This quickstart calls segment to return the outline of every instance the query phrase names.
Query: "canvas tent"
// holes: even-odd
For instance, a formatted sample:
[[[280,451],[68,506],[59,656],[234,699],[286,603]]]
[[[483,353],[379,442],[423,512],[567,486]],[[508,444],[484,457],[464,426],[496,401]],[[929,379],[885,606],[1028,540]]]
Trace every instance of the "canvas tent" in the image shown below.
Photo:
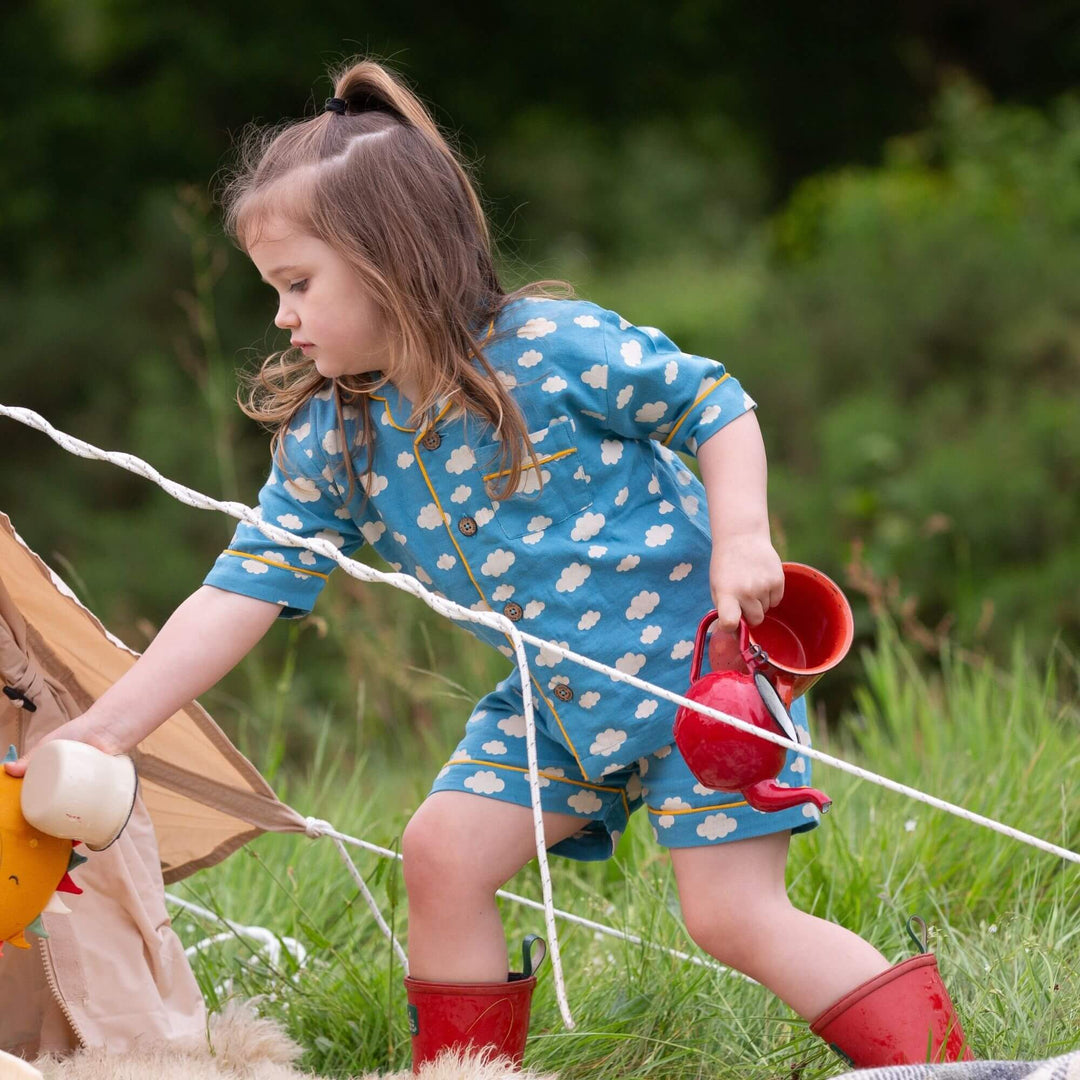
[[[22,1054],[95,1045],[119,1053],[152,1042],[181,1042],[205,1038],[205,1014],[201,996],[165,909],[164,886],[218,862],[263,831],[305,832],[305,818],[278,800],[269,786],[199,705],[191,702],[148,737],[133,754],[140,777],[140,797],[128,827],[114,846],[89,858],[73,875],[84,894],[67,899],[72,914],[43,916],[49,939],[31,938],[31,950],[6,949],[0,960],[0,1048]],[[0,678],[6,691],[0,698],[0,746],[15,745],[22,753],[67,719],[81,713],[134,663],[137,655],[116,639],[19,537],[8,518],[0,512]]]

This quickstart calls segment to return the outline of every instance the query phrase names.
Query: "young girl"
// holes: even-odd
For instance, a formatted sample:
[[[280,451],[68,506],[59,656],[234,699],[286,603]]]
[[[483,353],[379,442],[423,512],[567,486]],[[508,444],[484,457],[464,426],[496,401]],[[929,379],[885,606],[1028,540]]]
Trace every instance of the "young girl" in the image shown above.
[[[290,348],[267,359],[253,385],[246,412],[275,428],[272,469],[258,499],[263,519],[305,537],[326,537],[348,555],[367,542],[390,563],[463,606],[500,611],[523,628],[674,691],[685,692],[694,629],[712,599],[721,631],[759,623],[784,590],[781,564],[768,535],[765,455],[752,401],[720,363],[682,352],[666,337],[584,301],[557,298],[546,282],[507,294],[498,282],[481,205],[461,165],[418,100],[382,66],[361,61],[339,75],[323,114],[251,138],[225,197],[227,227],[279,298],[275,324],[290,333]],[[735,794],[702,788],[672,745],[673,707],[635,688],[530,648],[547,842],[552,851],[585,860],[609,857],[632,812],[644,807],[659,843],[669,848],[688,932],[706,952],[766,985],[858,1064],[924,1059],[931,1030],[936,1054],[955,1019],[932,964],[894,968],[862,938],[791,906],[783,881],[789,837],[819,823],[811,806],[761,814]],[[494,893],[534,855],[521,692],[516,672],[476,704],[459,744],[403,835],[411,979],[435,985],[450,1003],[507,985],[507,953]],[[334,563],[305,549],[274,546],[256,529],[242,525],[199,589],[181,605],[131,671],[82,716],[54,733],[122,753],[232,668],[277,618],[309,612]],[[449,1019],[423,1016],[425,1054],[456,1041],[488,1042],[482,1025],[464,1034]],[[808,761],[792,753],[780,778],[793,787],[809,783]],[[505,636],[470,623],[472,631],[509,655]],[[697,454],[702,482],[678,459],[677,450]],[[792,710],[801,739],[809,743],[805,706]],[[497,1047],[520,1058],[520,1045]],[[961,1052],[957,1037],[942,1052]]]

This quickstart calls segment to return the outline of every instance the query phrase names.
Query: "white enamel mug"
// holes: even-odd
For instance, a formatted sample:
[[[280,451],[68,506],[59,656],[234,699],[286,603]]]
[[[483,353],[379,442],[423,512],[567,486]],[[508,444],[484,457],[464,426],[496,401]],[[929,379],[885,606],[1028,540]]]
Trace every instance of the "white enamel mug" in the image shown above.
[[[90,850],[99,851],[108,847],[117,839],[131,815],[137,790],[137,778],[134,763],[128,755],[110,755],[84,742],[55,739],[37,748],[31,756],[24,778],[21,794],[22,815],[32,826],[49,835],[83,842]]]

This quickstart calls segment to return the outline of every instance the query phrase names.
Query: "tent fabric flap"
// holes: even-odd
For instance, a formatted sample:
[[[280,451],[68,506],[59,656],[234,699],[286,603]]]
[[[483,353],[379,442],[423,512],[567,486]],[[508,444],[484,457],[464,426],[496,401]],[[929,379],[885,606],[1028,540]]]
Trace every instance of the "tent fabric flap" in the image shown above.
[[[191,701],[144,740],[132,754],[139,774],[141,796],[154,826],[165,883],[171,883],[218,862],[263,831],[304,832],[305,818],[278,800],[272,789],[199,704]],[[134,664],[138,655],[113,636],[64,583],[20,538],[8,517],[0,512],[0,673],[5,685],[31,702],[46,689],[69,698],[69,715],[79,715]],[[0,698],[0,711],[16,711],[17,699]]]

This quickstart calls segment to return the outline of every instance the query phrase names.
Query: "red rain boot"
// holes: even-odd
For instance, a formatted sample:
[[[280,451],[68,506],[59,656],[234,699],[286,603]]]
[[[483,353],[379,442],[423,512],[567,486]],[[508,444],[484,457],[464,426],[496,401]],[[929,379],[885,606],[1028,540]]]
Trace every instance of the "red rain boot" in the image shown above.
[[[488,1050],[495,1056],[507,1057],[516,1065],[521,1065],[527,1035],[531,998],[537,981],[533,971],[540,966],[546,953],[546,946],[540,937],[530,935],[522,942],[523,972],[509,974],[507,982],[463,984],[424,981],[407,976],[404,981],[407,993],[410,1032],[412,1036],[412,1070],[417,1073],[421,1065],[436,1058],[442,1051],[451,1048],[473,1052]],[[534,965],[531,955],[532,947],[538,942],[542,951]]]
[[[811,1030],[856,1068],[896,1065],[974,1060],[941,977],[933,954],[923,953],[894,966],[851,991],[812,1022]]]

